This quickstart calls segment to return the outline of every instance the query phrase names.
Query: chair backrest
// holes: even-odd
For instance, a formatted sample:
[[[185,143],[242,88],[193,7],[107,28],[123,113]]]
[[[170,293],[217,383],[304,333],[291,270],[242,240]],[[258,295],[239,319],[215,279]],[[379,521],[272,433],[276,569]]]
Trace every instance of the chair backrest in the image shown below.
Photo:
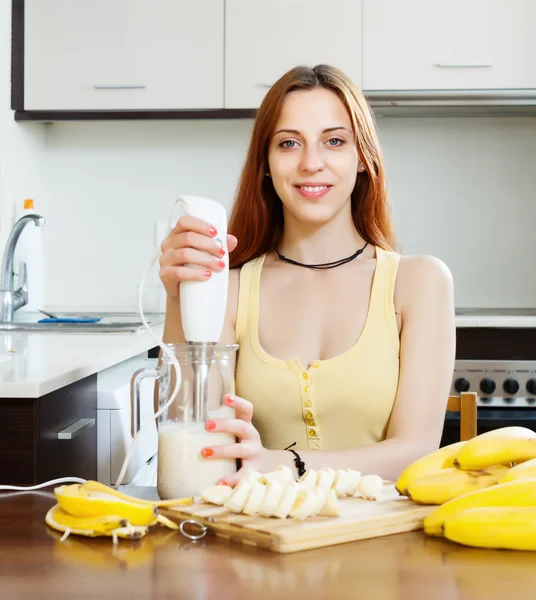
[[[460,412],[460,441],[465,441],[477,436],[477,392],[463,392],[458,396],[449,396],[447,407],[447,411]]]

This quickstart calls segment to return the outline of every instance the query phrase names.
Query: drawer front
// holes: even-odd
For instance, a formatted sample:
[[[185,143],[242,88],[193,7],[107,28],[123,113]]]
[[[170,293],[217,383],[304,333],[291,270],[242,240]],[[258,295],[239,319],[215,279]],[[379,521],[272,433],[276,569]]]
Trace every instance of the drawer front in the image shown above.
[[[36,473],[39,482],[61,477],[74,476],[89,479],[97,479],[97,375],[93,375],[40,398],[38,402]]]

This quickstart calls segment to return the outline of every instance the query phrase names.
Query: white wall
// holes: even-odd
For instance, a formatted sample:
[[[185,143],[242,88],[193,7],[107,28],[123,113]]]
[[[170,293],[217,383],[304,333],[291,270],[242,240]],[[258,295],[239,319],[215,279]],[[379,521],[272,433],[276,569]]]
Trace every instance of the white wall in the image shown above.
[[[49,309],[110,308],[128,310],[136,308],[136,287],[155,249],[155,222],[166,220],[170,205],[179,193],[210,196],[230,207],[252,125],[250,121],[93,122],[44,124],[15,124],[9,105],[10,2],[0,2],[0,238],[2,248],[12,216],[13,203],[32,196],[48,221],[43,231],[47,279],[45,294]],[[406,119],[380,118],[378,122],[386,157],[398,238],[403,253],[427,253],[441,257],[454,272],[457,306],[536,306],[533,228],[536,218],[536,118]]]

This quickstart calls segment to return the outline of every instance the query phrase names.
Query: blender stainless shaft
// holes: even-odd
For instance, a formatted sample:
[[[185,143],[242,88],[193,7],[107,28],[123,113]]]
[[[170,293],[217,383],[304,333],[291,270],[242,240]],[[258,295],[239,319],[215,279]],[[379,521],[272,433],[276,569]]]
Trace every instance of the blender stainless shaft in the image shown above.
[[[201,423],[206,420],[208,393],[208,383],[210,367],[213,361],[215,344],[202,342],[200,343],[189,343],[192,349],[193,355],[192,365],[193,373],[193,418],[195,423]]]

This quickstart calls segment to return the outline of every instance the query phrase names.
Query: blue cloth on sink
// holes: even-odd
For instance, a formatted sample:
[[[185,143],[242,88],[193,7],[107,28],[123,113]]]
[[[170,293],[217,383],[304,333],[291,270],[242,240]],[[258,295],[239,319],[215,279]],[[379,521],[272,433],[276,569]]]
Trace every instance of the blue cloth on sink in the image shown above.
[[[38,323],[94,323],[99,322],[102,318],[69,318],[45,318],[38,321]]]

